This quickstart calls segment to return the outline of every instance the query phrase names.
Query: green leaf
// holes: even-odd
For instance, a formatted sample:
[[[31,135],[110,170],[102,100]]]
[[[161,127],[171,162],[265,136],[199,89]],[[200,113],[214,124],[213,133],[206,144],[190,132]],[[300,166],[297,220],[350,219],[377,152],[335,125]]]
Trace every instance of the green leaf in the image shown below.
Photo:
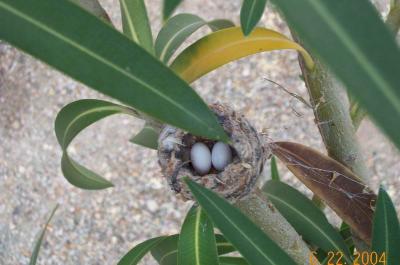
[[[158,60],[146,52],[139,46],[105,23],[101,22],[96,18],[69,1],[65,0],[43,0],[39,1],[29,0],[0,0],[0,25],[8,25],[0,28],[0,38],[5,40],[81,82],[138,110],[161,121],[183,129],[197,135],[211,139],[228,141],[228,138],[214,115],[200,97],[182,80]]]
[[[279,181],[280,179],[280,178],[278,170],[275,156],[272,156],[271,160],[270,164],[271,162],[271,176],[272,180],[276,180]]]
[[[248,265],[247,261],[243,258],[239,257],[220,257],[219,260],[221,265]]]
[[[195,265],[201,265],[205,264],[210,265],[219,265],[213,224],[209,219],[204,211],[201,207],[192,207],[188,213],[182,226],[178,244],[178,265],[184,265],[188,264]]]
[[[163,10],[162,12],[163,16],[163,20],[165,21],[171,16],[174,11],[183,0],[164,0],[163,3]]]
[[[144,48],[150,53],[154,54],[153,39],[147,11],[144,0],[120,0],[123,29],[124,34],[126,35],[137,43]]]
[[[143,257],[153,248],[166,238],[166,236],[162,236],[154,238],[145,241],[137,245],[133,248],[126,254],[124,255],[117,265],[134,265],[138,264]]]
[[[173,70],[186,81],[190,83],[211,71],[225,64],[244,57],[250,55],[266,51],[293,49],[299,51],[304,58],[308,67],[312,68],[314,63],[311,57],[305,49],[295,42],[289,39],[285,36],[275,31],[263,28],[255,28],[249,36],[244,36],[240,27],[230,27],[214,32],[198,40],[187,48],[177,56],[171,65],[171,69]]]
[[[136,112],[130,108],[105,101],[92,99],[85,99],[70,103],[60,110],[55,121],[55,131],[57,139],[63,151],[62,162],[61,160],[62,171],[65,177],[72,185],[85,189],[103,189],[113,186],[113,184],[86,168],[77,163],[68,156],[67,149],[69,145],[77,134],[90,125],[110,115],[123,113],[136,116]]]
[[[56,205],[51,212],[49,217],[37,240],[34,247],[30,260],[29,265],[34,265],[36,264],[40,249],[41,246],[48,226],[56,211],[59,205],[57,203]]]
[[[179,235],[173,235],[168,237],[151,250],[152,255],[160,265],[176,265],[177,261],[178,245]],[[223,255],[235,251],[235,249],[231,243],[227,242],[225,238],[221,234],[216,234],[216,244],[219,255]]]
[[[152,149],[157,150],[158,146],[158,139],[160,131],[160,128],[151,125],[151,123],[147,122],[146,122],[144,126],[139,133],[132,137],[129,141],[135,144],[141,145],[141,146]]]
[[[168,63],[169,60],[176,50],[182,45],[185,40],[197,30],[203,26],[210,24],[210,28],[214,30],[219,30],[227,27],[231,24],[225,20],[215,20],[208,23],[197,15],[188,14],[184,13],[185,14],[179,14],[169,19],[160,31],[156,39],[155,44],[155,50],[156,56],[160,58],[164,63]]]
[[[344,222],[343,221],[340,227],[340,234],[345,242],[348,248],[350,253],[353,254],[354,252],[354,248],[355,248],[352,236],[351,230],[349,225],[348,225]]]
[[[384,253],[386,257],[386,264],[390,265],[393,264],[400,264],[400,253],[399,249],[400,243],[400,226],[398,218],[396,212],[395,208],[389,196],[383,188],[381,187],[379,191],[374,218],[373,225],[372,252],[373,250],[380,256]]]
[[[263,189],[268,197],[279,211],[303,238],[315,245],[321,248],[326,252],[333,251],[339,251],[345,255],[346,262],[351,265],[351,256],[346,245],[338,231],[333,228],[326,218],[322,211],[313,204],[314,203],[297,190],[282,182],[274,180],[270,180],[265,185]]]
[[[97,17],[109,23],[111,23],[111,21],[108,15],[101,5],[98,1],[99,0],[69,0],[77,4],[83,8]]]
[[[177,265],[177,250],[178,246],[179,234],[175,235],[173,235],[169,236],[158,244],[158,245],[151,250],[151,253],[154,259],[161,265]]]
[[[267,0],[243,0],[243,1],[240,13],[240,19],[242,30],[244,35],[249,35],[261,18],[263,14],[266,4]]]
[[[216,31],[232,27],[235,27],[235,25],[231,20],[225,19],[216,19],[211,21],[210,22],[209,20],[208,25],[212,31]]]
[[[289,265],[297,264],[273,241],[258,227],[253,223],[242,213],[228,202],[216,194],[187,178],[186,182],[192,193],[200,205],[206,212],[213,222],[249,263],[253,265],[278,265],[282,264]]]
[[[327,257],[328,258],[329,258],[327,253],[320,248],[319,248],[315,251],[313,251],[314,257],[316,258],[311,257],[309,258],[313,258],[314,261],[315,259],[315,258],[322,264],[326,264]]]
[[[316,53],[331,69],[368,112],[370,116],[392,140],[400,149],[400,139],[399,135],[400,127],[400,91],[399,87],[400,81],[400,76],[398,72],[400,68],[400,50],[392,34],[382,21],[377,11],[370,1],[317,0],[275,0],[274,2],[281,10],[289,24],[299,35],[304,44]]]

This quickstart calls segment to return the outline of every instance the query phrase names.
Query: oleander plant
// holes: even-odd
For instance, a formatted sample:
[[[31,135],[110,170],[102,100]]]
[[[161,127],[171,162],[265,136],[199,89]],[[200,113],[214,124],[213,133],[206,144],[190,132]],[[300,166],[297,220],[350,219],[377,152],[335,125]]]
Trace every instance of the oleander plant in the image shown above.
[[[125,114],[145,121],[144,128],[130,139],[132,143],[157,150],[161,174],[175,194],[184,201],[194,201],[183,222],[179,234],[158,236],[147,240],[128,250],[117,265],[137,265],[145,255],[151,254],[159,265],[301,265],[305,264],[350,265],[400,265],[400,227],[398,217],[391,199],[383,187],[376,193],[368,187],[368,174],[355,133],[367,114],[396,146],[400,149],[400,50],[395,38],[400,26],[400,0],[391,0],[389,13],[384,20],[368,0],[270,0],[243,0],[240,12],[240,26],[227,19],[205,20],[194,14],[183,13],[172,16],[182,0],[164,0],[162,13],[164,24],[154,40],[144,0],[119,0],[124,32],[117,30],[97,0],[0,0],[0,38],[78,81],[116,100],[121,104],[94,99],[83,99],[70,103],[61,109],[55,121],[55,133],[63,153],[61,163],[62,172],[69,183],[81,189],[94,190],[112,188],[111,182],[71,158],[68,153],[68,146],[79,133],[92,124],[113,114]],[[327,155],[299,143],[273,141],[266,136],[266,132],[257,132],[247,119],[230,105],[216,102],[205,103],[190,86],[192,82],[223,65],[252,54],[285,49],[295,49],[310,100],[296,97],[313,109],[316,123],[326,148]],[[272,9],[278,10],[290,29],[291,37],[257,25],[262,15]],[[284,164],[314,195],[312,200],[280,179],[276,160]],[[180,47],[194,32],[207,26],[211,31],[178,53]],[[35,244],[30,263],[35,265],[47,226],[55,212],[55,208]],[[330,207],[343,221],[340,227],[332,226],[323,210]],[[271,179],[262,184],[259,178],[266,164],[270,165]],[[340,96],[344,89],[347,93],[350,104],[345,104]]]

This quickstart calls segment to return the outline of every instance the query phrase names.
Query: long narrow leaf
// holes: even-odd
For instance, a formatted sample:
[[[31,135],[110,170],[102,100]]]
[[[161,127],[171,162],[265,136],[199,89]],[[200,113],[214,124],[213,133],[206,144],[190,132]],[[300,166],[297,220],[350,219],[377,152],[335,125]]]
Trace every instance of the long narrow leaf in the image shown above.
[[[156,39],[155,44],[155,50],[156,56],[160,58],[164,63],[168,63],[169,60],[173,54],[183,43],[187,38],[200,28],[210,23],[210,28],[214,30],[219,30],[227,27],[231,25],[224,20],[217,20],[209,22],[209,23],[196,15],[183,13],[184,14],[179,14],[169,19],[160,31]]]
[[[163,0],[163,11],[162,9],[163,20],[165,21],[171,16],[174,11],[183,0]]]
[[[139,244],[133,248],[126,254],[125,254],[122,258],[118,263],[118,265],[134,265],[138,264],[143,257],[154,247],[166,238],[166,236],[160,236],[162,237],[158,237],[147,240]]]
[[[247,261],[243,258],[239,257],[220,257],[219,260],[221,265],[248,265]]]
[[[160,265],[176,265],[177,261],[178,245],[179,235],[173,235],[168,237],[161,242],[150,251],[152,255]],[[228,242],[220,233],[215,235],[216,240],[216,244],[218,252],[218,255],[222,255],[236,251],[230,242]]]
[[[65,0],[43,0],[39,1],[31,0],[0,0],[0,38],[5,40],[74,78],[95,89],[164,122],[181,128],[207,138],[229,140],[214,115],[202,100],[186,83],[176,76],[171,71],[155,58],[146,52],[139,46],[112,28],[69,1]]]
[[[208,25],[212,31],[216,31],[232,27],[235,27],[235,25],[231,20],[225,19],[216,19],[207,22]]]
[[[372,250],[376,252],[380,256],[385,255],[386,264],[390,265],[393,264],[400,264],[400,226],[396,211],[394,206],[389,196],[383,188],[380,188],[377,201],[373,227]]]
[[[155,247],[151,250],[151,254],[156,261],[157,261],[159,265],[177,265],[177,258],[179,234],[175,235],[172,235],[168,237],[162,241]]]
[[[263,189],[268,197],[279,211],[285,218],[295,229],[302,237],[311,243],[321,248],[326,252],[333,251],[341,252],[345,257],[347,264],[351,264],[351,256],[346,245],[338,231],[333,228],[326,218],[322,211],[314,205],[312,201],[295,189],[284,183],[276,180],[271,180],[266,183]]]
[[[393,35],[384,24],[375,8],[370,1],[324,0],[273,0],[277,7],[281,9],[291,27],[297,32],[304,43],[320,57],[345,84],[350,93],[354,95],[375,121],[400,149],[400,139],[399,135],[400,127],[400,75],[398,69],[400,69],[400,49],[396,43]]]
[[[144,48],[150,53],[154,54],[153,39],[147,11],[144,0],[120,0],[123,29],[124,34],[126,35]]]
[[[188,213],[182,226],[178,244],[178,265],[185,265],[189,264],[194,265],[201,265],[205,264],[210,265],[218,265],[218,259],[216,243],[213,224],[209,219],[204,211],[201,207],[192,207]]]
[[[351,231],[350,227],[344,222],[342,222],[340,229],[340,234],[341,236],[345,242],[351,254],[355,253],[354,252],[354,248],[355,248]]]
[[[249,35],[256,25],[261,18],[265,8],[267,0],[243,0],[243,2],[240,13],[240,19],[242,30],[245,36]]]
[[[90,99],[86,99],[73,102],[65,106],[58,114],[55,121],[55,131],[57,139],[63,151],[63,154],[61,163],[64,176],[70,183],[80,188],[87,189],[103,189],[113,186],[112,183],[86,168],[80,165],[69,157],[67,151],[68,146],[77,134],[90,125],[110,115],[124,113],[122,114],[136,115],[136,112],[130,108],[105,101]]]
[[[272,156],[270,164],[271,166],[271,177],[274,181],[275,180],[279,181],[280,179],[279,172],[278,170],[275,156]]]
[[[51,212],[49,217],[37,240],[34,247],[30,260],[29,265],[34,265],[36,264],[42,242],[45,236],[46,231],[48,226],[56,211],[59,205],[57,203],[56,205]]]
[[[190,83],[211,71],[225,64],[249,55],[266,51],[289,49],[294,49],[300,52],[303,56],[309,67],[313,68],[313,61],[307,52],[298,44],[292,41],[280,33],[270,30],[262,28],[256,28],[247,38],[243,35],[240,27],[233,27],[214,32],[202,38],[187,48],[175,59],[171,65],[172,69],[185,80]]]
[[[198,202],[203,208],[216,226],[220,229],[223,234],[236,248],[249,263],[253,265],[277,265],[279,264],[292,265],[296,264],[288,255],[258,227],[247,218],[246,216],[224,199],[189,179],[185,179],[187,184]]]
[[[157,126],[152,126],[150,122],[146,122],[146,123],[139,133],[134,136],[130,139],[130,142],[140,145],[144,147],[152,149],[157,150],[158,146],[158,139],[160,131],[160,128],[156,127]]]

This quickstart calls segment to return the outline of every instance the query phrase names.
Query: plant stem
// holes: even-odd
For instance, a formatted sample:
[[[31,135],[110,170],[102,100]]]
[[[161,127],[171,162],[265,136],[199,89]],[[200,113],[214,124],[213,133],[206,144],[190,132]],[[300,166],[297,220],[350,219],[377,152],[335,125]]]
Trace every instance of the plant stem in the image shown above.
[[[262,192],[261,190],[257,189],[246,197],[236,202],[235,205],[237,207],[245,214],[258,226],[276,243],[284,250],[288,253],[291,258],[299,265],[309,264],[311,250],[309,248],[300,236],[288,222],[279,212]],[[320,264],[315,260],[313,259],[315,265]]]
[[[364,163],[360,147],[355,134],[355,130],[350,117],[349,109],[345,104],[345,93],[342,85],[326,68],[318,59],[315,59],[315,66],[312,70],[306,68],[302,58],[299,58],[300,65],[308,92],[310,96],[310,101],[313,107],[315,119],[327,151],[329,156],[348,167],[357,175],[365,181],[368,179],[368,171]]]

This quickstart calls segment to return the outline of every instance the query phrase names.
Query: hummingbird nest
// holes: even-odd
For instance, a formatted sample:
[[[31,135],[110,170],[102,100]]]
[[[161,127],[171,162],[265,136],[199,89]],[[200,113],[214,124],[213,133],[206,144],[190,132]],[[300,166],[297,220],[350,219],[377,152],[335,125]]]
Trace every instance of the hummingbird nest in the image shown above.
[[[219,103],[210,105],[210,109],[216,114],[218,121],[221,125],[230,139],[230,148],[232,152],[232,161],[221,171],[211,168],[208,173],[202,175],[196,172],[191,163],[190,153],[192,146],[196,143],[200,142],[204,144],[211,150],[213,146],[216,142],[211,140],[196,136],[185,132],[180,129],[167,125],[163,128],[158,140],[158,152],[159,162],[163,174],[166,178],[171,188],[184,200],[193,200],[190,190],[184,182],[182,178],[187,177],[233,202],[245,196],[251,192],[255,186],[258,178],[262,171],[266,158],[270,156],[270,151],[267,145],[246,118],[241,114],[228,107]]]

